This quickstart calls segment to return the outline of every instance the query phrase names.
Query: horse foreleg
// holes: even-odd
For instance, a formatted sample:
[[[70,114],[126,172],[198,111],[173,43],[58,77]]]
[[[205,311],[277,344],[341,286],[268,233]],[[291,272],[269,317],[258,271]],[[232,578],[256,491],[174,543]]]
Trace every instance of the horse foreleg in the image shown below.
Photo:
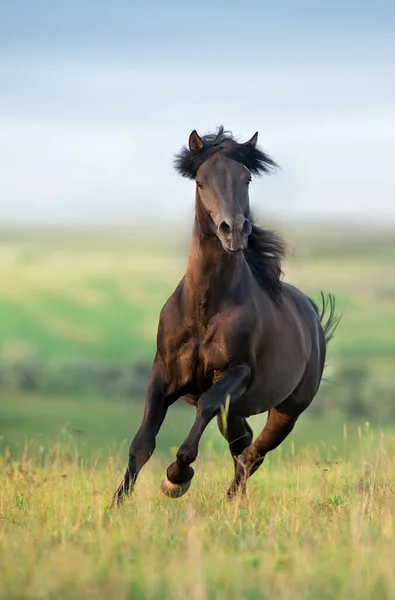
[[[152,455],[154,451],[156,443],[156,437],[165,418],[168,407],[177,399],[176,395],[170,396],[168,392],[169,387],[166,378],[166,370],[161,362],[156,361],[153,366],[148,384],[144,414],[141,425],[130,445],[128,466],[122,482],[113,496],[112,507],[120,504],[124,496],[132,491],[139,473],[142,468]]]
[[[162,491],[169,497],[178,497],[184,494],[189,487],[195,471],[189,465],[197,459],[199,442],[202,435],[209,422],[221,412],[221,406],[225,406],[227,397],[229,397],[230,406],[241,398],[247,389],[251,371],[247,365],[240,365],[232,367],[220,375],[215,384],[199,398],[197,408],[196,419],[186,439],[177,452],[177,460],[169,466],[161,487]]]

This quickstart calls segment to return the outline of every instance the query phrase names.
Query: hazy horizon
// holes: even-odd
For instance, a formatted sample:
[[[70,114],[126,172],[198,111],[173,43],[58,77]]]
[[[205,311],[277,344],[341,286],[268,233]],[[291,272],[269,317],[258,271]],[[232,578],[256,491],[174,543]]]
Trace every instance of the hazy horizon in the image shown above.
[[[395,8],[389,1],[363,7],[355,1],[318,6],[313,2],[279,2],[274,6],[253,0],[247,9],[234,2],[185,6],[179,1],[164,6],[156,0],[139,6],[118,0],[110,6],[102,0],[81,4],[74,0],[66,4],[39,0],[33,5],[19,0],[2,8],[0,27],[0,74],[3,88],[0,98],[0,224],[117,223],[153,219],[188,220],[193,213],[194,183],[182,179],[172,168],[173,155],[186,143],[192,128],[204,133],[222,124],[243,140],[259,130],[259,143],[282,167],[275,175],[256,180],[251,187],[252,210],[266,218],[298,222],[337,221],[395,223],[395,173],[392,163],[395,152],[395,87],[393,78],[395,50],[391,29]]]

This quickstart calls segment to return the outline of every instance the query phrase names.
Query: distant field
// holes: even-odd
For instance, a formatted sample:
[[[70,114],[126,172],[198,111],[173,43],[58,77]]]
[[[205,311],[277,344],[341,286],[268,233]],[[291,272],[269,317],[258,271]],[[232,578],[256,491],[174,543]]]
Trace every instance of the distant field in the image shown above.
[[[0,246],[0,275],[2,283],[0,290],[0,358],[10,362],[37,356],[47,359],[90,358],[118,362],[151,360],[154,350],[157,321],[161,307],[184,272],[187,258],[188,230],[181,229],[152,234],[148,241],[140,231],[125,228],[118,230],[63,230],[52,232],[2,232]],[[290,243],[290,255],[284,265],[285,279],[317,298],[321,289],[335,293],[338,299],[338,308],[344,317],[330,351],[331,359],[337,361],[358,357],[370,360],[385,371],[395,358],[395,277],[391,276],[395,257],[395,237],[391,230],[305,229],[284,230],[285,237]]]
[[[1,354],[3,358],[13,360],[29,356],[38,356],[47,358],[94,357],[111,361],[130,361],[152,357],[158,311],[181,272],[179,262],[169,240],[165,239],[163,244],[145,251],[144,243],[132,233],[124,234],[123,246],[115,235],[93,236],[66,234],[57,239],[44,234],[28,239],[13,236],[0,246],[0,273],[6,284],[0,290],[0,315]]]
[[[140,424],[143,412],[143,402],[105,401],[93,398],[78,400],[71,398],[50,398],[3,396],[0,405],[0,457],[10,451],[16,459],[25,452],[34,456],[39,454],[45,457],[51,447],[59,443],[64,451],[89,460],[94,456],[103,461],[110,455],[119,455],[122,467],[126,459],[129,443]],[[309,409],[299,420],[293,432],[276,452],[272,454],[270,460],[307,452],[320,458],[334,459],[340,456],[344,458],[360,458],[360,436],[375,429],[375,444],[379,443],[381,432],[385,433],[391,446],[395,440],[395,425],[382,420],[381,425],[366,423],[360,419],[346,419],[339,415],[317,416]],[[169,456],[175,454],[175,450],[185,438],[193,422],[195,410],[181,400],[170,408],[157,440],[157,453]],[[213,449],[227,453],[227,445],[218,431],[215,419],[204,433],[201,446],[203,456]],[[266,421],[266,414],[250,417],[249,422],[256,435],[261,431]],[[320,399],[316,398],[314,402],[319,403]]]

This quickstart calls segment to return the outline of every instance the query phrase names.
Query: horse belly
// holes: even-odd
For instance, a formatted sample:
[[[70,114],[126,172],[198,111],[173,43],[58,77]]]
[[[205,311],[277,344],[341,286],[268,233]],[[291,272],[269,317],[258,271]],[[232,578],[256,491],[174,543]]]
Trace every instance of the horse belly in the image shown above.
[[[257,373],[251,386],[244,396],[232,408],[232,413],[238,416],[245,417],[263,413],[278,405],[291,395],[303,377],[306,366],[305,364],[301,364],[296,368],[285,369],[282,374],[274,374],[270,375],[270,370],[265,370]]]

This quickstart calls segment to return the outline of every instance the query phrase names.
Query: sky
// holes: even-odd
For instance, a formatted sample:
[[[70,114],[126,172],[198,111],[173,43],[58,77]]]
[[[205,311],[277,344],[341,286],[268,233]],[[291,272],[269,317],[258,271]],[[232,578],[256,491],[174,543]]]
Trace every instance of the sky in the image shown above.
[[[172,167],[173,158],[195,127],[202,135],[222,123],[243,141],[259,131],[259,144],[282,166],[276,175],[256,180],[251,187],[251,202],[255,212],[284,220],[316,220],[379,221],[395,223],[395,107],[395,6],[393,2],[279,0],[271,3],[262,0],[181,2],[137,1],[13,0],[0,7],[0,223],[32,223],[133,222],[142,219],[184,219],[193,214],[194,184],[181,178]]]

